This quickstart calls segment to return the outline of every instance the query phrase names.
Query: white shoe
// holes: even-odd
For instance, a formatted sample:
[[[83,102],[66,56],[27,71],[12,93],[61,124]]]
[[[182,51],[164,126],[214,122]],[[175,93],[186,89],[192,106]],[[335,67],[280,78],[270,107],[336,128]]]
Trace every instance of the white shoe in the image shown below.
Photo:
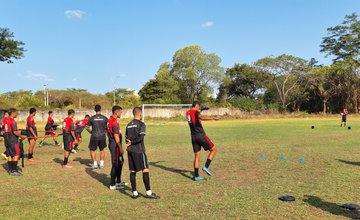
[[[98,164],[93,164],[92,167],[94,169],[98,169],[99,168]]]
[[[71,152],[77,154],[77,151],[74,149],[73,148]]]
[[[110,184],[109,189],[112,190],[120,190],[125,188],[122,186],[117,186],[119,185],[111,186]]]
[[[101,164],[100,162],[99,168],[102,169],[104,168],[104,164]]]

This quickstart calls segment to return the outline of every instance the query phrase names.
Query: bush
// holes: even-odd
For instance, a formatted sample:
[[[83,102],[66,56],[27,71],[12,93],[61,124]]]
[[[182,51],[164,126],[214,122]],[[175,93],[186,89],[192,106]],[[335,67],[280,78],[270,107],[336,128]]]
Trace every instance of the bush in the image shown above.
[[[243,111],[247,111],[264,110],[262,101],[248,98],[233,98],[227,100],[232,106],[239,109]]]

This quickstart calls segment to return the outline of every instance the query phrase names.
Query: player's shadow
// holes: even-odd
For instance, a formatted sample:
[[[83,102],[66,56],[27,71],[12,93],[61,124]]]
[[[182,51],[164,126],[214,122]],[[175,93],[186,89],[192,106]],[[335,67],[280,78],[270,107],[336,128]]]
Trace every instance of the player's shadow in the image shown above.
[[[62,159],[58,158],[54,158],[53,160],[54,162],[59,164],[62,165],[63,165],[63,161],[64,162]]]
[[[335,159],[338,161],[342,163],[348,164],[349,165],[360,166],[360,162],[350,161],[338,159]]]
[[[102,173],[98,173],[93,170],[95,169],[89,168],[85,168],[85,171],[88,175],[102,184],[107,188],[109,188],[111,178],[106,174]],[[126,187],[122,190],[119,190],[119,192],[127,196],[131,197],[131,194],[130,195],[129,191],[131,192],[131,188],[127,186],[124,186]]]
[[[92,161],[91,159],[86,159],[78,157],[77,157],[72,161],[76,162],[80,162],[79,163],[88,167],[91,167]]]
[[[164,161],[158,161],[156,162],[151,162],[149,163],[150,165],[164,170],[170,172],[182,175],[182,176],[190,179],[193,180],[192,176],[187,173],[190,173],[191,175],[192,172],[188,170],[176,169],[177,168],[167,167],[165,166],[158,163],[166,162]]]
[[[303,202],[327,212],[328,212],[334,215],[341,216],[348,218],[355,219],[360,219],[360,213],[357,211],[350,211],[342,208],[341,205],[335,203],[324,201],[320,198],[315,196],[307,195],[304,196],[307,197],[303,199]]]

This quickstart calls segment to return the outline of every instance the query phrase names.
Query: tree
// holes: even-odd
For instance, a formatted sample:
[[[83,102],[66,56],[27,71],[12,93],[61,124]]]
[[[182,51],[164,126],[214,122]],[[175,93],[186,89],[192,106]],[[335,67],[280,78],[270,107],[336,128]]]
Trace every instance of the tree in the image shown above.
[[[323,41],[321,45],[321,52],[326,53],[326,56],[334,55],[335,57],[334,61],[345,61],[349,60],[356,61],[359,66],[360,64],[360,22],[356,13],[345,16],[345,20],[343,21],[342,25],[336,25],[338,26],[328,28],[328,36],[323,38]]]
[[[182,102],[192,102],[196,99],[206,97],[213,92],[213,86],[220,83],[224,76],[224,68],[220,67],[221,59],[215,54],[208,54],[199,46],[196,45],[192,46],[188,46],[177,51],[176,52],[173,57],[173,64],[171,73],[176,76],[180,83],[180,88],[182,96]]]
[[[23,47],[24,43],[20,41],[13,40],[14,36],[14,35],[9,29],[5,28],[0,28],[0,61],[2,62],[13,63],[13,59],[18,59],[22,58],[25,51]]]
[[[264,73],[269,74],[270,78],[275,85],[277,90],[281,106],[283,111],[285,111],[290,103],[289,98],[289,94],[298,84],[300,78],[299,76],[305,73],[309,68],[309,64],[304,60],[300,58],[289,55],[281,55],[277,57],[271,56],[258,60],[255,64],[259,71],[263,71]]]
[[[254,67],[246,64],[235,64],[232,68],[228,69],[225,74],[230,80],[230,83],[228,87],[229,91],[228,92],[229,97],[240,97],[254,99],[259,95],[265,87],[266,81],[267,83],[268,76],[265,72],[259,71]]]
[[[144,103],[153,103],[164,104],[179,103],[181,102],[178,96],[179,90],[179,82],[175,78],[175,77],[170,74],[171,68],[170,63],[164,62],[166,63],[161,64],[155,78],[148,81],[139,92],[139,95]]]

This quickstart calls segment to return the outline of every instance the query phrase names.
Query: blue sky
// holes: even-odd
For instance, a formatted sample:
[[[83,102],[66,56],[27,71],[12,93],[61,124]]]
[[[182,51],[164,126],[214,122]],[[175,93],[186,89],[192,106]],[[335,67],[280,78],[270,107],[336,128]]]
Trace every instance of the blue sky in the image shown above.
[[[160,64],[171,59],[176,50],[185,46],[197,44],[210,53],[217,53],[222,59],[222,66],[228,68],[237,63],[250,63],[269,55],[289,54],[307,59],[314,58],[327,65],[332,61],[319,52],[319,47],[328,27],[340,24],[345,15],[355,12],[360,13],[360,0],[354,0],[186,0],[102,0],[0,0],[0,27],[10,28],[18,40],[25,42],[27,51],[24,58],[16,61],[12,64],[0,63],[0,75],[11,80],[1,80],[0,93],[21,89],[39,91],[45,83],[52,89],[81,88],[96,93],[103,93],[113,89],[112,79],[117,78],[115,87],[140,89],[148,79],[153,78]]]

